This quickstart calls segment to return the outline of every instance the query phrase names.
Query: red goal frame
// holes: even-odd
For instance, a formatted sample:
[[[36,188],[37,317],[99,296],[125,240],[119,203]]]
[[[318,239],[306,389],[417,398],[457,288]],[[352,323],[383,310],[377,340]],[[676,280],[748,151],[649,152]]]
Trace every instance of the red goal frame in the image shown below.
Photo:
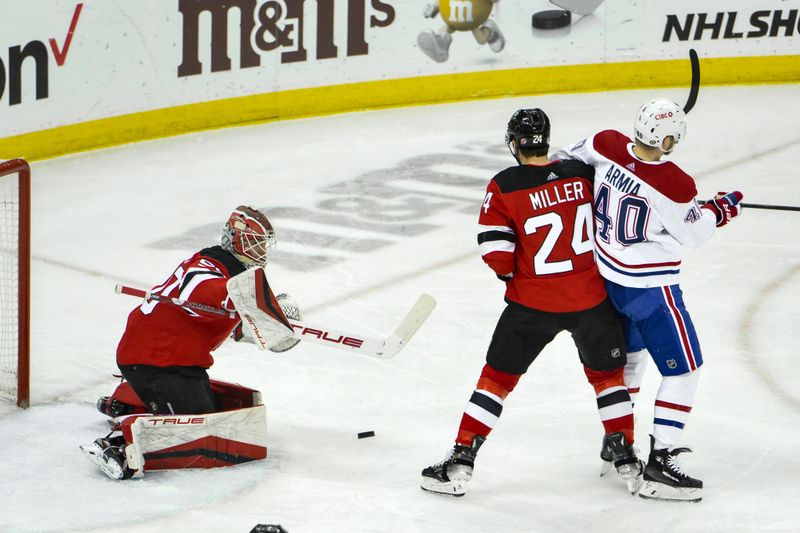
[[[28,162],[22,159],[14,159],[0,163],[0,176],[18,173],[19,209],[18,266],[18,368],[17,405],[22,408],[28,408],[30,400],[30,231],[30,168]]]

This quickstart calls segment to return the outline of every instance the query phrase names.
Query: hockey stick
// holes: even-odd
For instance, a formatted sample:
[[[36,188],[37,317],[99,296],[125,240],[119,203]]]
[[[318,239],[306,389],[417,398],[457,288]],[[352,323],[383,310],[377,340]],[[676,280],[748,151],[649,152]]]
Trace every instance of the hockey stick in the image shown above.
[[[295,337],[313,343],[320,344],[383,359],[392,358],[406,345],[429,316],[436,304],[435,298],[423,292],[392,334],[384,339],[371,338],[318,326],[295,320],[289,319]],[[234,318],[238,316],[236,312],[186,300],[182,300],[123,285],[117,283],[115,292],[168,304],[187,309]]]
[[[697,53],[694,49],[690,49],[689,54],[691,66],[691,85],[689,95],[683,109],[686,115],[692,110],[696,103],[699,92],[700,78],[700,68],[699,59]],[[756,209],[775,210],[800,211],[800,207],[778,205],[742,203],[742,207]]]
[[[700,77],[700,70],[699,59],[697,53],[694,49],[690,49],[689,54],[691,66],[691,76],[692,74],[690,92],[683,110],[687,114],[692,110],[695,105],[699,93]]]
[[[742,207],[754,209],[775,210],[796,211],[800,211],[800,207],[796,206],[775,205],[771,204],[762,204],[744,203],[740,203]],[[700,204],[702,205],[708,203],[708,201],[701,201]]]
[[[741,203],[743,207],[756,209],[775,210],[796,211],[800,211],[800,207],[796,206],[775,205],[769,204],[761,204]]]

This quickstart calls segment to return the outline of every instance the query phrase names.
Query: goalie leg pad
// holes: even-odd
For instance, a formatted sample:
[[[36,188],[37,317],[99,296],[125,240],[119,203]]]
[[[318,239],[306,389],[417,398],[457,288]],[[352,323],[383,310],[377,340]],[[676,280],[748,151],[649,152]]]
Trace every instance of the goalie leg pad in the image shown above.
[[[266,437],[266,409],[264,405],[218,413],[194,415],[138,417],[129,426],[129,431],[123,431],[128,442],[125,450],[129,467],[144,471],[189,468],[210,468],[233,465],[266,458],[267,454]]]

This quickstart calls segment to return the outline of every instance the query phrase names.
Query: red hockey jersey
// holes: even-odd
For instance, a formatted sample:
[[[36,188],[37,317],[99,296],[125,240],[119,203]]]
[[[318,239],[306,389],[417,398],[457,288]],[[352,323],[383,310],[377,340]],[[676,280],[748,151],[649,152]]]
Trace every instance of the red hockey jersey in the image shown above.
[[[239,322],[238,318],[202,313],[147,299],[129,314],[126,328],[117,348],[117,365],[143,364],[161,367],[172,366],[197,366],[208,368],[214,363],[211,352],[226,339]],[[227,294],[226,283],[229,278],[245,270],[243,265],[230,253],[217,246],[202,250],[180,264],[165,282],[153,288],[152,292],[166,296],[233,310]]]
[[[506,169],[494,177],[489,183],[480,214],[478,241],[483,260],[499,275],[515,274],[506,286],[506,299],[534,309],[550,312],[571,312],[584,310],[598,305],[606,296],[603,279],[599,275],[594,255],[594,218],[592,209],[594,168],[577,161],[554,161],[543,166],[522,165]]]

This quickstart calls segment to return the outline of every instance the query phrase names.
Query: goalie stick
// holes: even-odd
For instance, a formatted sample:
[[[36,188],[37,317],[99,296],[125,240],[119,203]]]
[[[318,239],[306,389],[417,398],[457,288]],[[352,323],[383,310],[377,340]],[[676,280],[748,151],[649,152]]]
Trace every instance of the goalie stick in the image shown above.
[[[436,304],[435,298],[424,292],[404,317],[393,333],[384,339],[372,338],[319,326],[296,320],[289,319],[295,337],[305,341],[383,359],[393,358],[406,345],[429,316]],[[236,312],[196,302],[174,298],[117,283],[115,292],[197,311],[234,318],[238,316]]]

